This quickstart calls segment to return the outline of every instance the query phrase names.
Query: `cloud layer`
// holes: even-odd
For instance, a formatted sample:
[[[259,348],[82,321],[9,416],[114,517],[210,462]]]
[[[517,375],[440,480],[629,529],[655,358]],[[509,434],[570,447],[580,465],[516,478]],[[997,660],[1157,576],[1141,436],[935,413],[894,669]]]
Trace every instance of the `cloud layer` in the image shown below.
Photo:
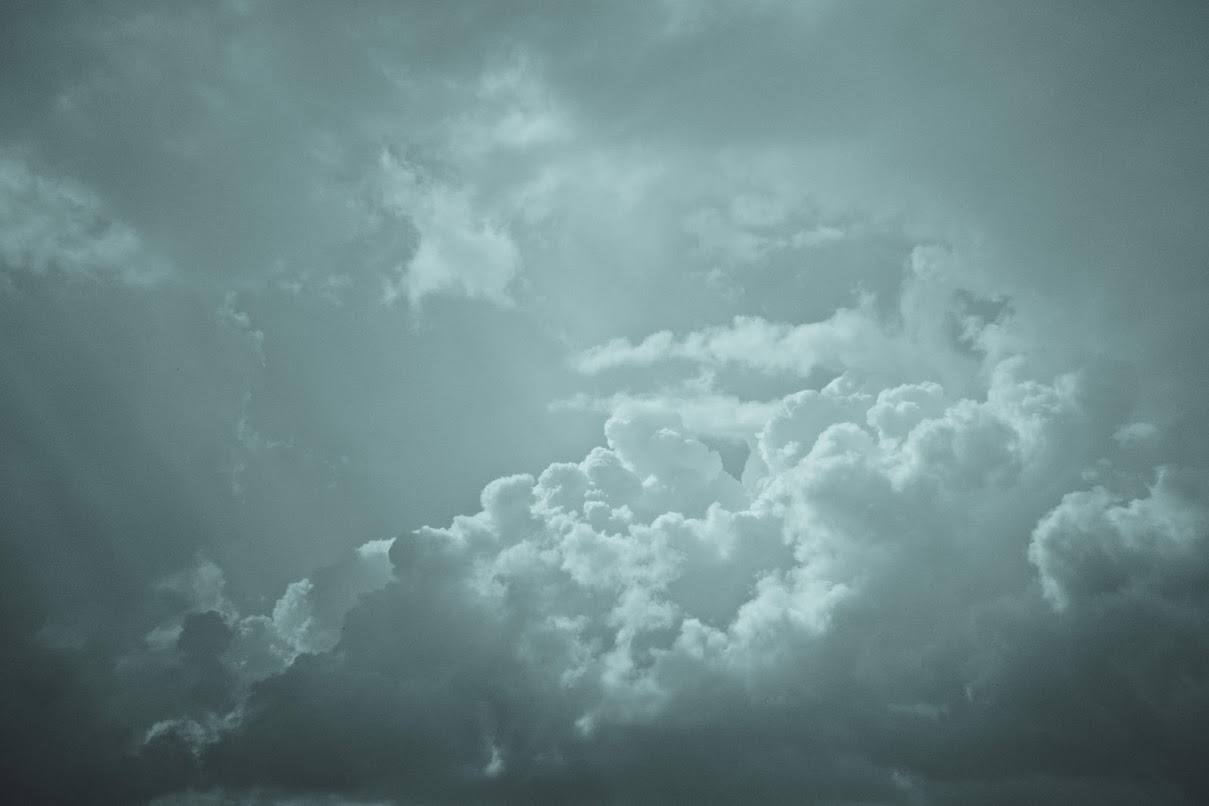
[[[1034,5],[922,2],[877,9],[846,3],[615,2],[552,10],[543,2],[361,3],[341,8],[227,0],[218,3],[13,6],[0,32],[0,626],[3,773],[19,802],[578,803],[1195,804],[1209,799],[1204,722],[1209,715],[1209,445],[1204,438],[1209,245],[1203,12],[1188,4]]]

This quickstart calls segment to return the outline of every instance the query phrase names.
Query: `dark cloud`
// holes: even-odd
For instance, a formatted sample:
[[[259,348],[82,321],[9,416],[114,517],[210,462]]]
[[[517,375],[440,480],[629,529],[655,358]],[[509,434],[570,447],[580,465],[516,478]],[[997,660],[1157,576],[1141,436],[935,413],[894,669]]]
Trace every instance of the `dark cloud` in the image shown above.
[[[1206,15],[1196,4],[808,3],[363,3],[329,6],[226,0],[212,3],[9,3],[0,30],[0,640],[3,778],[16,802],[779,803],[1197,803],[1209,800],[1202,722],[1209,716],[1209,468],[1204,431],[1206,309]]]

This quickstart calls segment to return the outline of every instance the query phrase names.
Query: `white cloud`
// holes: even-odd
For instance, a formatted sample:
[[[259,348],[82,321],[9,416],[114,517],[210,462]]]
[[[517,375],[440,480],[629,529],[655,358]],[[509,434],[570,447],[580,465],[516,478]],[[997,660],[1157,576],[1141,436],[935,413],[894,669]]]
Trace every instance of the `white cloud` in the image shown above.
[[[793,734],[824,742],[830,717],[853,726],[877,761],[888,781],[909,781],[921,798],[943,786],[903,741],[884,740],[859,714],[881,714],[925,743],[944,741],[969,717],[986,726],[972,740],[984,753],[1020,719],[1045,721],[1049,715],[1027,704],[1006,704],[993,693],[1033,674],[1034,660],[994,631],[1008,630],[1017,642],[1043,628],[1040,588],[1053,603],[1129,589],[1192,597],[1198,580],[1171,571],[1203,567],[1205,512],[1194,503],[1202,493],[1164,473],[1147,498],[1127,504],[1103,490],[1070,492],[1051,513],[1052,501],[1080,482],[1078,467],[1093,462],[1120,424],[1095,417],[1095,379],[1082,374],[1038,377],[1024,359],[1010,359],[986,371],[980,396],[962,398],[934,382],[878,386],[846,374],[820,391],[806,390],[784,397],[760,429],[753,461],[741,484],[723,473],[719,457],[693,436],[667,406],[621,407],[606,424],[607,443],[577,463],[556,463],[540,474],[504,477],[483,490],[481,512],[397,540],[391,552],[400,580],[359,612],[360,639],[340,645],[351,659],[369,651],[370,636],[399,627],[405,601],[427,601],[429,607],[408,611],[408,635],[448,634],[439,658],[405,653],[383,663],[403,679],[453,679],[475,691],[488,679],[462,665],[471,657],[491,670],[492,685],[529,704],[505,732],[485,727],[469,756],[450,762],[490,780],[529,774],[573,748],[602,765],[634,763],[603,737],[680,730],[724,731],[727,721],[771,703],[806,720]],[[482,623],[482,633],[455,630],[461,619]],[[746,750],[720,738],[741,764]],[[1045,685],[1064,692],[1068,683],[1046,677]]]
[[[580,357],[583,371],[682,360],[705,370],[697,381],[660,391],[562,402],[606,412],[605,442],[579,462],[554,463],[539,474],[500,478],[483,489],[480,512],[397,539],[389,551],[398,580],[355,611],[356,634],[343,640],[316,625],[315,593],[307,580],[293,584],[268,617],[245,620],[248,646],[275,646],[280,670],[299,652],[337,648],[323,668],[291,666],[259,700],[257,715],[227,731],[215,747],[237,746],[294,701],[276,697],[315,674],[410,680],[427,694],[405,694],[395,707],[422,716],[452,692],[489,691],[509,730],[461,705],[444,708],[442,718],[466,719],[473,740],[447,762],[485,782],[512,781],[574,751],[623,770],[632,762],[603,737],[696,727],[721,734],[736,714],[758,720],[752,731],[777,731],[752,715],[771,704],[806,720],[793,734],[806,743],[831,741],[829,720],[861,725],[846,746],[900,792],[906,779],[921,798],[941,790],[945,778],[914,755],[912,742],[878,733],[897,725],[923,743],[947,743],[970,718],[985,726],[971,741],[985,754],[1014,736],[1020,720],[1046,724],[1051,715],[1011,693],[1034,673],[1033,643],[1052,629],[1052,608],[1100,600],[1185,602],[1196,595],[1206,516],[1195,484],[1164,472],[1148,495],[1133,500],[1103,487],[1088,489],[1088,471],[1128,488],[1144,461],[1135,443],[1154,434],[1133,418],[1127,394],[1098,366],[1056,372],[1043,354],[1006,355],[1012,338],[979,353],[946,336],[942,319],[959,308],[953,264],[944,255],[918,249],[907,269],[903,304],[885,320],[871,300],[812,326],[776,325],[753,319],[677,337],[660,333],[637,345],[617,343]],[[732,364],[802,379],[818,366],[842,371],[830,384],[755,403],[717,390],[719,372]],[[746,437],[753,448],[741,481],[731,477],[701,437]],[[1062,621],[1059,628],[1075,632],[1071,653],[1104,651],[1081,631],[1123,630],[1112,623]],[[1069,681],[1045,676],[1042,683],[1053,696],[1073,695]],[[722,738],[726,750],[744,759],[744,749]]]
[[[593,376],[617,368],[658,366],[671,362],[686,362],[707,371],[736,368],[806,379],[821,369],[835,373],[854,373],[887,386],[910,380],[940,382],[964,391],[979,364],[967,354],[951,327],[959,312],[957,293],[960,287],[938,268],[953,261],[953,256],[935,249],[915,248],[904,278],[896,316],[887,317],[879,311],[878,301],[873,295],[860,293],[855,306],[839,308],[825,320],[796,325],[769,321],[759,316],[736,316],[731,323],[692,331],[678,337],[670,331],[658,331],[636,344],[622,337],[583,351],[573,357],[572,364],[577,371]],[[960,337],[974,342],[978,348],[987,350],[980,340],[987,323],[967,317],[968,332]]]
[[[434,180],[410,165],[383,152],[380,163],[383,204],[397,215],[406,217],[415,228],[418,239],[414,251],[401,269],[400,276],[387,282],[385,299],[388,303],[404,296],[413,307],[431,294],[453,294],[482,299],[504,306],[513,304],[509,290],[520,269],[520,255],[505,223],[495,220],[477,208],[471,191]]]
[[[552,465],[537,478],[516,475],[493,483],[483,492],[483,512],[396,542],[394,559],[405,578],[447,585],[490,611],[516,614],[517,646],[544,646],[542,675],[568,687],[588,721],[647,719],[718,674],[743,686],[778,686],[801,652],[821,652],[838,607],[883,607],[897,596],[915,596],[917,584],[950,586],[971,607],[983,607],[982,592],[964,588],[971,576],[992,572],[976,566],[980,551],[1000,559],[1013,556],[1011,527],[1026,528],[1030,512],[1041,515],[1050,457],[1046,449],[1046,430],[1067,428],[1077,403],[1066,378],[1045,384],[1019,377],[1015,362],[996,371],[985,401],[950,400],[936,384],[904,385],[867,393],[844,377],[820,392],[805,391],[786,398],[758,435],[759,466],[740,484],[723,472],[720,457],[684,431],[683,422],[663,411],[622,409],[605,426],[609,448],[595,450],[581,463]],[[1029,577],[1021,572],[995,582],[991,590],[1027,597]],[[945,553],[962,566],[949,581],[938,580],[927,565]],[[1020,510],[1008,524],[995,521],[1003,498]]]
[[[649,366],[673,360],[682,360],[714,367],[735,364],[773,373],[787,373],[806,377],[818,369],[839,369],[846,363],[879,368],[893,366],[897,346],[862,309],[845,309],[822,322],[794,326],[771,322],[755,317],[736,317],[731,326],[720,326],[690,333],[679,339],[669,331],[656,332],[635,345],[624,339],[617,339],[585,351],[575,359],[575,367],[582,372],[593,374],[624,366]]]
[[[233,632],[232,645],[224,652],[223,661],[242,686],[283,672],[302,654],[328,651],[338,643],[346,616],[364,595],[380,589],[392,580],[395,572],[388,555],[394,539],[370,541],[358,547],[336,563],[318,570],[312,577],[292,582],[275,602],[268,614],[243,615],[227,595],[225,573],[214,561],[200,560],[194,567],[158,582],[157,590],[174,594],[184,605],[183,611],[149,632],[144,641],[153,658],[173,655],[183,619],[190,614],[217,612]],[[210,720],[229,729],[238,719],[238,712]],[[216,738],[216,730],[207,730],[204,741],[211,742]],[[141,659],[130,657],[125,663],[136,663]]]
[[[14,149],[1,149],[0,154],[0,267],[9,272],[21,272],[39,275],[58,274],[68,278],[114,279],[137,285],[150,284],[166,275],[165,267],[149,255],[136,232],[109,213],[101,199],[87,187],[67,177],[55,176],[40,170]]]
[[[689,432],[703,437],[736,440],[748,440],[760,431],[775,409],[780,405],[779,401],[763,401],[743,400],[734,395],[705,391],[669,390],[655,393],[636,394],[621,392],[602,398],[593,398],[583,394],[555,401],[550,404],[552,411],[591,411],[610,415],[622,411],[630,411],[646,414],[678,415]]]

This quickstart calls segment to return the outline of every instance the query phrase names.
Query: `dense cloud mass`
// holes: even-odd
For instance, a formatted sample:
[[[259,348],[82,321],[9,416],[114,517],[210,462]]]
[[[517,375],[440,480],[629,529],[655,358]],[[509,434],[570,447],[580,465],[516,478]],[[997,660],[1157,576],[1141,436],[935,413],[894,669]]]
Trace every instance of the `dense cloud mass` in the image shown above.
[[[1209,477],[1208,340],[1209,14],[1192,3],[527,2],[293,4],[268,0],[7,4],[0,26],[0,782],[11,803],[576,804],[1194,804],[1209,801]]]

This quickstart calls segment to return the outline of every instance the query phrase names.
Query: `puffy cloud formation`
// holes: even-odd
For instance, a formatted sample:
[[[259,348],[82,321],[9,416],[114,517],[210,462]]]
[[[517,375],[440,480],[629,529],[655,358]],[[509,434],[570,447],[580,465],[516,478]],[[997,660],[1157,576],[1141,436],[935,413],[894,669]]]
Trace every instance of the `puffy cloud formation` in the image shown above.
[[[742,482],[672,414],[619,410],[606,424],[607,446],[539,474],[503,477],[484,488],[480,513],[397,539],[389,551],[397,579],[352,611],[343,641],[329,654],[306,658],[254,690],[240,721],[208,744],[204,757],[217,782],[441,801],[608,802],[727,801],[746,796],[761,802],[977,802],[1019,798],[1037,802],[1193,802],[1207,791],[1193,759],[1205,748],[1188,714],[1204,713],[1209,645],[1197,625],[1203,611],[1206,517],[1200,476],[1161,468],[1149,485],[1111,437],[1122,424],[1105,416],[1094,371],[1038,378],[1021,357],[988,366],[982,395],[956,398],[934,381],[886,386],[848,376],[785,397],[754,437]],[[294,586],[277,604],[272,623],[289,633],[305,586]],[[1087,484],[1111,462],[1120,492]]]
[[[201,561],[194,568],[161,581],[158,587],[162,593],[172,594],[187,607],[180,618],[159,625],[144,638],[152,656],[129,658],[130,662],[155,661],[157,651],[180,652],[186,657],[200,654],[189,647],[210,647],[214,650],[199,652],[208,660],[222,659],[224,667],[243,683],[251,683],[284,671],[300,654],[326,652],[338,644],[345,617],[363,595],[378,590],[393,579],[393,567],[387,557],[393,540],[379,540],[363,544],[334,564],[320,569],[311,577],[290,583],[267,614],[243,616],[227,595],[224,571],[211,561]]]
[[[1174,605],[1197,606],[1203,603],[1209,530],[1204,473],[1161,467],[1145,495],[1130,499],[1101,487],[1069,493],[1036,527],[1028,556],[1040,571],[1045,597],[1058,608],[1115,597],[1160,599]]]
[[[552,10],[547,2],[292,4],[227,0],[210,4],[13,4],[0,28],[0,270],[12,293],[0,295],[0,680],[0,767],[16,802],[1171,804],[1209,801],[1209,600],[1209,458],[1204,408],[1208,306],[1205,10],[1178,3],[1092,5],[917,2],[877,9],[854,3],[608,2]]]

